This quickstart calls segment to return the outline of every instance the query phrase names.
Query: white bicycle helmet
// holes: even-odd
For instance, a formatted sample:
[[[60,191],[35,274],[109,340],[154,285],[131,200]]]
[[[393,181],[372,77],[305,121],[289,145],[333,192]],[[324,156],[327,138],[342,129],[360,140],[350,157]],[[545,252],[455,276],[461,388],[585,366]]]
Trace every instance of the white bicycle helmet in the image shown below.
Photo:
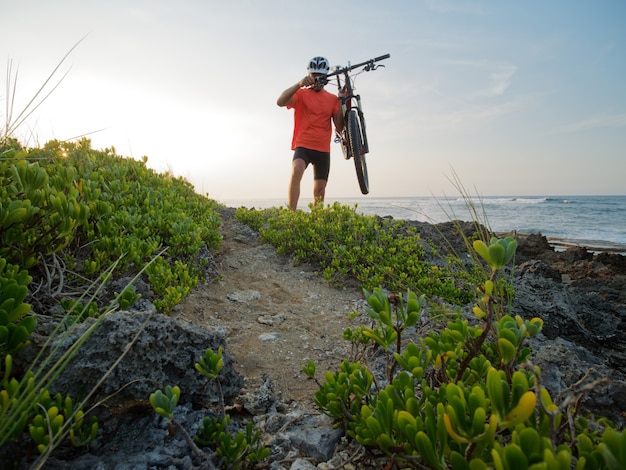
[[[311,73],[315,73],[328,74],[330,69],[329,66],[329,60],[324,57],[319,56],[312,58],[307,69]]]

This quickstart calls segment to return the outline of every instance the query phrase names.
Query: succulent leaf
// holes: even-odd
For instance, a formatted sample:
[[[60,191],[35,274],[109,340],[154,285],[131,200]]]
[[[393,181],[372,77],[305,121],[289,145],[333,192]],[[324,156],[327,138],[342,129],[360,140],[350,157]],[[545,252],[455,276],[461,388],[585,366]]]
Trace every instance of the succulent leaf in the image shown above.
[[[500,338],[497,342],[499,352],[503,363],[506,364],[512,362],[515,358],[516,352],[516,348],[508,339],[504,338]]]
[[[532,391],[528,391],[522,395],[517,405],[507,415],[505,420],[502,424],[503,427],[511,428],[526,421],[531,416],[535,409],[536,401],[536,394]]]
[[[446,430],[450,436],[455,441],[460,444],[465,444],[470,443],[468,439],[458,434],[454,428],[449,414],[443,414],[443,418]]]
[[[492,259],[489,252],[489,249],[485,243],[481,240],[475,240],[473,243],[473,247],[476,252],[490,265],[492,264]]]
[[[489,246],[488,249],[489,256],[492,261],[491,264],[492,269],[499,269],[503,267],[505,263],[506,250],[500,243],[496,243]]]

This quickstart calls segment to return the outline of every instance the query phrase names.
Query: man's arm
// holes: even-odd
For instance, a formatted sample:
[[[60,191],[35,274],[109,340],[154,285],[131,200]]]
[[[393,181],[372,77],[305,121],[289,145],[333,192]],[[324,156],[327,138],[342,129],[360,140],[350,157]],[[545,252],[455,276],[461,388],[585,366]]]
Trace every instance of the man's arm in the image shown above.
[[[308,75],[302,79],[302,80],[283,91],[277,100],[277,105],[281,107],[288,106],[291,102],[293,96],[300,88],[312,85],[315,81],[314,78]]]

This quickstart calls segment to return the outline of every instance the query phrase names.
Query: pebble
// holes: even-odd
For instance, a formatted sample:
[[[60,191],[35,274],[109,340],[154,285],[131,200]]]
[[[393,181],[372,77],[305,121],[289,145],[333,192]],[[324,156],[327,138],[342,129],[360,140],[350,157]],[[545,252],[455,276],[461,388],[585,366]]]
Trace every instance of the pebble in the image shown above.
[[[266,333],[259,335],[259,339],[263,342],[266,342],[273,341],[277,340],[280,336],[279,334],[275,332],[270,332],[272,333]]]

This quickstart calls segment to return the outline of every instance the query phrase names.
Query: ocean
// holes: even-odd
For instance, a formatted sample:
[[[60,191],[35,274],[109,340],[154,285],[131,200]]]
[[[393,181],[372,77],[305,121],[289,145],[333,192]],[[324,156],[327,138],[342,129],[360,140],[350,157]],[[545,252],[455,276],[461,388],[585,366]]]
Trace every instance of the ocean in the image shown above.
[[[556,249],[563,249],[569,246],[585,246],[591,251],[605,251],[626,254],[626,196],[528,196],[520,197],[483,197],[470,200],[481,222],[487,221],[492,230],[496,232],[516,231],[525,234],[542,233]],[[368,215],[390,216],[394,218],[438,223],[453,220],[474,220],[468,207],[468,201],[462,197],[427,197],[375,198],[364,196],[360,198],[326,198],[327,205],[336,202],[356,208],[357,212]],[[230,207],[266,208],[286,205],[286,201],[279,199],[258,199],[254,200],[232,200],[218,201]],[[301,198],[300,207],[306,210],[311,199]]]

